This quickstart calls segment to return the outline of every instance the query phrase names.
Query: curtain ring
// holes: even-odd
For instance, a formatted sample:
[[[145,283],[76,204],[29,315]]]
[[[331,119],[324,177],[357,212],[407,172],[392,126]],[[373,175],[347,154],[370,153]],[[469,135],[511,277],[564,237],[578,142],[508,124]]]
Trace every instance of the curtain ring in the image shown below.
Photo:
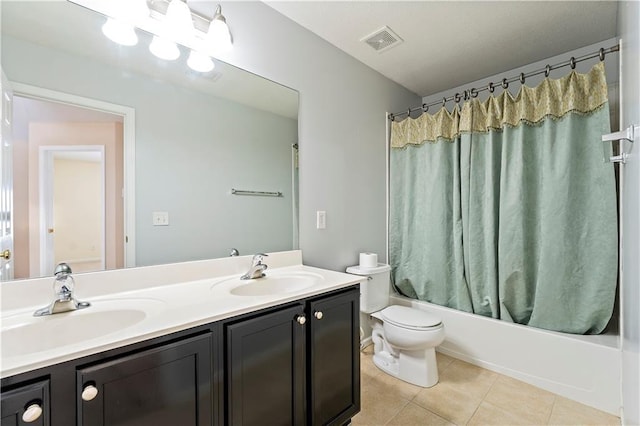
[[[447,100],[446,97],[443,97],[442,100],[442,106],[444,109]]]
[[[461,98],[459,93],[455,93],[453,101],[454,99],[455,103],[459,103]]]
[[[545,70],[545,77],[549,77],[551,70],[551,66],[547,64]]]
[[[470,91],[470,94],[471,98],[476,98],[478,95],[478,91],[474,88],[473,87]]]
[[[422,107],[423,112],[427,112],[429,108],[429,107],[425,102],[424,104],[423,102]]]
[[[389,114],[388,117],[392,122],[395,121],[395,117],[394,114]]]
[[[576,65],[576,61],[574,57],[571,57],[570,59],[570,63],[571,69],[575,69]]]
[[[526,74],[522,73],[520,75],[520,83],[523,84],[525,83],[525,75]]]
[[[507,89],[509,85],[506,78],[503,78],[502,83],[502,87],[503,89]]]
[[[411,111],[410,107],[407,111],[407,115],[409,119],[410,117]]]
[[[470,95],[469,96],[469,91],[467,90],[466,89],[463,93],[463,100],[466,101],[469,99]]]
[[[599,53],[599,57],[600,61],[604,61],[605,59],[605,50],[604,48],[600,48]]]
[[[494,93],[495,87],[494,89],[494,85],[491,81],[488,85],[488,89],[490,93]]]

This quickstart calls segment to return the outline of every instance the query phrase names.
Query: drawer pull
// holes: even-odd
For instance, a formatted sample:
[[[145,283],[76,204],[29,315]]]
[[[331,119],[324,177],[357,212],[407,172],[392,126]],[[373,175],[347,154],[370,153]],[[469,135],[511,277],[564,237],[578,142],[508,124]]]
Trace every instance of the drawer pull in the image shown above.
[[[296,321],[301,325],[304,325],[306,322],[306,317],[303,315],[299,315],[296,317]]]
[[[30,405],[29,405],[24,412],[22,416],[22,420],[26,423],[28,423],[36,421],[42,414],[42,408],[39,404],[35,403]]]
[[[323,312],[321,311],[315,311],[314,313],[314,317],[319,320],[321,320],[323,317]]]
[[[98,394],[98,390],[95,386],[91,385],[87,385],[83,390],[81,395],[83,400],[86,401],[90,401],[94,399]]]

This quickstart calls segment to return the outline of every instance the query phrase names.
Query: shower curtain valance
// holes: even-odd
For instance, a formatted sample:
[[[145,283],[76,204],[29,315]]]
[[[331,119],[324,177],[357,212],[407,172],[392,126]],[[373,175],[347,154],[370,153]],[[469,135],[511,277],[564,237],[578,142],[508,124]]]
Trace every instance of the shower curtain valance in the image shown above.
[[[543,82],[534,88],[522,86],[515,98],[506,90],[496,97],[490,96],[484,103],[476,99],[464,103],[461,112],[456,106],[451,114],[444,107],[434,115],[425,113],[415,119],[409,118],[399,122],[392,121],[391,148],[402,148],[408,145],[420,145],[426,142],[435,142],[439,139],[451,141],[462,133],[479,132],[487,132],[491,130],[501,130],[504,126],[515,127],[524,122],[533,125],[539,124],[547,117],[558,119],[569,113],[588,114],[602,107],[607,101],[607,88],[604,63],[599,61],[587,74],[581,74],[574,71],[559,79],[546,78]]]
[[[420,145],[426,142],[434,142],[439,139],[452,140],[456,138],[459,134],[460,112],[457,104],[451,113],[445,108],[442,108],[435,114],[424,113],[419,117],[415,119],[409,118],[400,122],[392,121],[391,148],[402,148],[408,144],[415,145]]]

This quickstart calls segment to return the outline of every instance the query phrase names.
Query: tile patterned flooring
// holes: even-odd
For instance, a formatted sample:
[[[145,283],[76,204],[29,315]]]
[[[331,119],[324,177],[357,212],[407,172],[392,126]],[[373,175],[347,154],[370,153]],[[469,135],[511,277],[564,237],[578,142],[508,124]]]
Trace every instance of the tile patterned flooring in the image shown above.
[[[511,378],[438,353],[437,358],[440,382],[432,388],[422,388],[397,379],[382,372],[372,362],[373,346],[368,346],[361,354],[361,412],[352,419],[352,425],[443,425],[620,425],[619,418]]]

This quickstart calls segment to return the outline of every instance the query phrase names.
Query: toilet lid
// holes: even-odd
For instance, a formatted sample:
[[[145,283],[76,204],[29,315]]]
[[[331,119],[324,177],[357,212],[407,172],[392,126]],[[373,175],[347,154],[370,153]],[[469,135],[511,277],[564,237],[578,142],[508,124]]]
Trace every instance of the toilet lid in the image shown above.
[[[393,305],[384,309],[380,312],[383,319],[391,323],[401,327],[406,326],[413,328],[428,328],[436,326],[442,323],[441,319],[436,316],[421,310],[397,305]]]

